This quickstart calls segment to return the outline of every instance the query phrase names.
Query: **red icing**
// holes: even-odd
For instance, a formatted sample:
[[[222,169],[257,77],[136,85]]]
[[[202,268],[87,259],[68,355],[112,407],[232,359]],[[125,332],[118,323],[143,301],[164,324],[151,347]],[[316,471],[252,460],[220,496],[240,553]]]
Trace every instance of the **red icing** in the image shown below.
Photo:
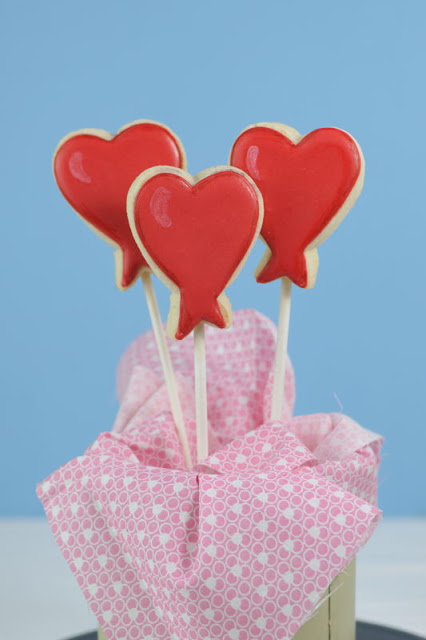
[[[134,200],[133,214],[137,233],[143,246],[163,274],[180,290],[180,305],[178,323],[175,337],[180,340],[190,333],[202,320],[222,328],[228,325],[217,300],[244,258],[257,234],[260,211],[259,197],[254,185],[241,174],[232,170],[224,170],[211,174],[192,186],[183,176],[162,172],[148,179],[141,187]]]
[[[307,134],[297,145],[279,131],[265,126],[256,126],[245,131],[236,139],[231,154],[231,164],[242,169],[252,177],[261,191],[264,201],[264,219],[261,233],[272,254],[257,277],[258,282],[269,282],[285,275],[301,288],[308,285],[309,275],[314,281],[316,273],[309,273],[304,252],[337,214],[353,189],[362,169],[362,156],[353,138],[345,132],[334,128],[319,129]]]
[[[121,249],[121,263],[118,267],[121,278],[118,284],[121,288],[128,288],[139,275],[141,269],[147,265],[134,240],[128,222],[126,208],[127,193],[133,181],[141,172],[156,165],[183,166],[185,161],[178,141],[169,130],[158,123],[135,123],[123,130],[110,140],[106,140],[94,134],[77,134],[65,140],[56,152],[54,160],[54,172],[59,188],[72,207],[89,223]]]

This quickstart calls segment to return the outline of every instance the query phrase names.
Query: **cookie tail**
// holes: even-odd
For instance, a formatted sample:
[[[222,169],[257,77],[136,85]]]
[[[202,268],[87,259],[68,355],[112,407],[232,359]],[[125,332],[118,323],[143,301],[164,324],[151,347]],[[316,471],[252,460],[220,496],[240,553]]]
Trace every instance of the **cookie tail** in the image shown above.
[[[295,284],[300,287],[305,288],[309,286],[309,281],[306,257],[303,253],[293,256],[282,256],[277,253],[272,253],[268,250],[258,266],[255,273],[256,279],[258,283],[268,283],[283,277],[287,277]]]
[[[134,284],[140,273],[143,268],[149,269],[149,267],[135,244],[135,247],[127,248],[123,250],[120,247],[115,253],[116,284],[118,288],[123,290],[127,289]]]
[[[186,337],[199,323],[204,322],[213,325],[219,328],[226,328],[230,323],[231,311],[228,299],[223,293],[217,298],[204,292],[202,293],[198,292],[194,295],[182,292],[178,297],[177,293],[172,295],[168,324],[168,333],[170,337],[180,340]]]

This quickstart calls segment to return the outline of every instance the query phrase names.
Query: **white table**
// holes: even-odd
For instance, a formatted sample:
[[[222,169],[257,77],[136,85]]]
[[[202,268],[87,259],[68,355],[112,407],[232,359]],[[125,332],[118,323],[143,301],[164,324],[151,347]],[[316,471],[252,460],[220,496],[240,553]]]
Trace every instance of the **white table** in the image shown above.
[[[96,623],[44,520],[40,519],[10,519],[0,521],[0,640],[59,640],[96,628]],[[394,520],[388,519],[381,523],[370,541],[358,556],[357,571],[357,619],[391,626],[426,636],[426,519],[414,519]]]

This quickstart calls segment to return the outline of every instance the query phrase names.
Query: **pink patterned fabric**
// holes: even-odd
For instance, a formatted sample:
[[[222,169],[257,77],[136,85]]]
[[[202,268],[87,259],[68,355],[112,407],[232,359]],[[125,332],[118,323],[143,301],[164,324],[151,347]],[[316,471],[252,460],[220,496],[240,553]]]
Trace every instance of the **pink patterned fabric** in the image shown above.
[[[255,311],[236,312],[233,326],[229,331],[207,330],[210,437],[210,456],[191,472],[186,472],[161,379],[161,372],[150,332],[133,342],[119,366],[119,391],[122,402],[113,433],[102,433],[85,454],[62,467],[37,487],[55,538],[109,640],[254,640],[290,639],[309,616],[331,581],[346,567],[371,534],[381,514],[375,506],[381,438],[340,414],[291,417],[294,394],[293,374],[290,367],[286,378],[286,406],[282,421],[268,421],[275,333],[272,323]],[[171,345],[192,449],[195,458],[195,426],[193,418],[192,344],[187,340]]]
[[[272,387],[272,371],[277,328],[269,319],[254,310],[235,311],[231,329],[221,330],[206,326],[206,348],[209,415],[210,424],[219,446],[265,422],[269,418]],[[126,414],[128,405],[131,404],[133,413],[150,399],[155,403],[154,392],[161,395],[162,406],[158,402],[151,415],[169,406],[156,346],[151,330],[135,340],[125,352],[118,369],[118,392],[122,405],[112,430],[121,432],[130,417]],[[174,368],[177,373],[181,389],[185,386],[185,395],[181,399],[185,415],[194,416],[193,388],[194,384],[193,339],[191,334],[183,341],[167,340]],[[285,386],[285,403],[282,417],[287,420],[292,415],[295,395],[293,371],[290,362],[287,368]],[[134,385],[131,379],[138,375],[138,382]],[[142,390],[138,383],[145,379]]]

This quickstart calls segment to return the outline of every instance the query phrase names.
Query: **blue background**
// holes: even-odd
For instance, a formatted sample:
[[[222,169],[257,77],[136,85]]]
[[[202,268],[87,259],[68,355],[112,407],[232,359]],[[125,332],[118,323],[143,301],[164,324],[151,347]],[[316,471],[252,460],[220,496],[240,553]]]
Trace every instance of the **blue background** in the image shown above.
[[[159,120],[173,128],[185,143],[191,172],[225,162],[233,140],[242,128],[256,121],[282,121],[305,133],[320,126],[338,126],[351,132],[360,142],[366,156],[366,183],[362,197],[336,234],[320,250],[321,265],[314,291],[295,290],[289,347],[297,375],[297,413],[339,410],[337,395],[345,411],[365,426],[386,435],[379,501],[386,515],[425,515],[425,346],[424,243],[426,207],[425,196],[425,122],[426,2],[410,0],[304,1],[125,2],[75,0],[70,2],[2,2],[0,39],[2,75],[1,196],[2,271],[1,354],[2,367],[0,493],[0,514],[41,514],[34,490],[36,482],[80,452],[102,431],[110,428],[116,411],[115,366],[126,344],[149,325],[141,286],[123,294],[114,287],[112,251],[85,227],[59,194],[51,174],[51,156],[57,142],[66,132],[86,126],[114,130],[137,117]],[[276,320],[278,284],[256,285],[251,274],[263,249],[259,245],[229,293],[235,309],[253,305]],[[169,295],[161,285],[157,287],[164,317]]]

